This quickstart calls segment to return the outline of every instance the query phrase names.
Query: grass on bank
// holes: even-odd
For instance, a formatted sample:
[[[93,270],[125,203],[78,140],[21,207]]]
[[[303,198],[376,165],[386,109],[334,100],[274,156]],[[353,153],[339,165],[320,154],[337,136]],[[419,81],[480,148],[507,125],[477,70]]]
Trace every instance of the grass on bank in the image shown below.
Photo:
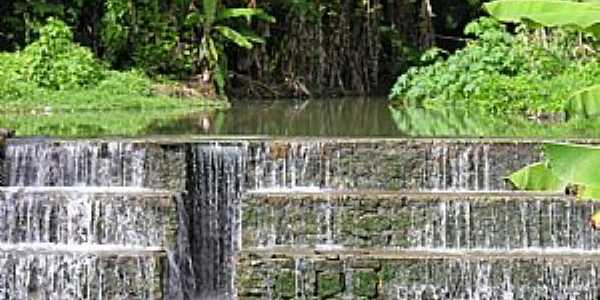
[[[15,134],[20,137],[37,136],[68,137],[80,138],[87,137],[116,136],[132,137],[168,133],[182,126],[188,126],[189,118],[195,118],[200,120],[202,116],[212,116],[217,113],[215,109],[205,108],[199,110],[185,109],[165,109],[138,111],[122,110],[113,110],[100,113],[96,111],[82,111],[73,113],[27,114],[5,114],[0,120],[0,128],[10,128],[15,130]]]
[[[0,112],[63,111],[97,110],[140,109],[184,108],[206,106],[225,107],[227,102],[214,99],[184,98],[175,97],[163,92],[157,92],[155,83],[146,75],[135,70],[122,72],[111,70],[102,62],[95,58],[91,50],[73,42],[73,34],[68,26],[59,20],[49,19],[48,24],[40,29],[38,39],[19,52],[0,53]]]

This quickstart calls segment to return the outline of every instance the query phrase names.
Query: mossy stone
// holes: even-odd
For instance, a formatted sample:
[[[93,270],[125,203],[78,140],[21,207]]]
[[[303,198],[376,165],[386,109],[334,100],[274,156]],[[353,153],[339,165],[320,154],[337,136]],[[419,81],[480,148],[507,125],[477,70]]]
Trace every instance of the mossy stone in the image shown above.
[[[371,215],[366,215],[362,216],[357,225],[358,227],[364,234],[369,233],[380,233],[383,231],[389,230],[391,227],[391,222],[387,216],[377,215],[373,215],[369,214]]]
[[[353,286],[353,292],[355,296],[366,297],[368,298],[377,296],[377,285],[379,280],[376,272],[368,270],[363,271],[355,271],[352,278]]]
[[[318,275],[317,287],[317,291],[319,298],[323,299],[335,296],[337,294],[343,292],[343,287],[342,274],[337,272],[323,272]]]
[[[277,275],[274,284],[274,290],[276,294],[277,298],[290,299],[295,297],[296,286],[295,282],[296,278],[294,271],[290,270],[281,270]]]

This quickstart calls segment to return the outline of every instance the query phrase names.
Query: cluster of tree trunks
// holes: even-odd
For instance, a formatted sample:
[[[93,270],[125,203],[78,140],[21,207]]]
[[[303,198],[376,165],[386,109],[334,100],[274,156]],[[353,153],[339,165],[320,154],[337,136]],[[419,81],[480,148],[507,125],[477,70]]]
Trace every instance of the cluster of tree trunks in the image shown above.
[[[310,3],[312,9],[303,15],[292,8],[279,7],[273,2],[268,7],[277,18],[278,22],[272,25],[261,25],[259,31],[268,36],[268,44],[255,49],[250,53],[239,51],[230,57],[230,66],[235,81],[230,86],[230,93],[240,97],[249,96],[264,97],[348,95],[363,95],[384,94],[399,73],[392,62],[402,59],[392,43],[401,41],[407,47],[415,49],[425,49],[431,47],[434,41],[433,37],[432,14],[429,0],[420,1],[402,0],[341,0],[321,2],[317,0]],[[394,33],[390,38],[390,31]]]
[[[398,44],[411,49],[426,49],[434,43],[432,20],[433,13],[430,0],[238,0],[223,0],[224,4],[232,7],[255,6],[263,8],[278,20],[273,24],[258,22],[251,24],[257,32],[266,37],[266,43],[251,50],[227,47],[229,74],[227,92],[232,96],[241,98],[256,97],[271,97],[385,94],[398,74],[397,60],[402,60],[403,52],[398,52]],[[104,16],[109,0],[55,0],[45,1],[18,0],[14,1],[0,1],[0,51],[10,51],[24,47],[35,35],[35,28],[43,23],[48,16],[55,16],[64,20],[73,27],[77,41],[92,48],[98,56],[108,61],[118,68],[137,67],[131,53],[117,49],[108,49],[101,37]],[[132,15],[131,20],[144,20],[143,16],[136,15],[149,9],[136,11],[136,7],[149,7],[148,2],[156,1],[151,7],[165,7],[165,10],[153,9],[153,13],[174,14],[160,17],[166,25],[172,20],[183,20],[180,15],[188,10],[203,5],[201,0],[152,0],[148,1],[124,0]],[[142,38],[136,39],[129,37],[125,49],[148,47],[146,42],[150,41],[161,46],[165,44],[155,41],[165,35],[165,30],[158,23],[147,28]],[[135,23],[124,26],[129,32],[137,33],[137,28],[144,25]],[[161,73],[161,65],[173,65],[166,62],[151,70]],[[185,2],[183,9],[168,9]],[[174,52],[184,48],[180,45],[174,45]],[[109,59],[107,53],[120,54]],[[202,31],[194,31],[191,36],[195,36]],[[175,24],[174,30],[183,30]],[[134,45],[145,40],[144,45]],[[201,38],[197,37],[192,40],[197,42]],[[185,74],[194,78],[194,74]]]

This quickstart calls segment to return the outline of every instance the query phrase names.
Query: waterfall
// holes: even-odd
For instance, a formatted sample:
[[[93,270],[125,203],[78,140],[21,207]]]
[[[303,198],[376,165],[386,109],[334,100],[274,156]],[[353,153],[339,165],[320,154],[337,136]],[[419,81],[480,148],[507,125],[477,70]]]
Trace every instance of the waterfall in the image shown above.
[[[235,252],[240,248],[239,200],[245,184],[245,173],[247,161],[247,151],[245,146],[212,144],[192,146],[188,160],[188,179],[185,196],[180,200],[179,215],[179,232],[178,241],[171,260],[178,266],[172,275],[176,280],[172,280],[169,293],[169,299],[181,298],[188,299],[229,299],[234,297]]]
[[[594,259],[567,260],[541,259],[535,261],[516,258],[496,259],[428,259],[424,258],[417,262],[408,260],[399,262],[392,267],[395,272],[395,282],[391,284],[389,289],[384,291],[385,299],[409,300],[416,299],[597,299],[600,295],[600,289],[598,273],[598,261]]]
[[[0,299],[232,299],[248,297],[271,299],[301,297],[387,299],[509,299],[598,297],[596,285],[600,239],[584,222],[600,205],[560,195],[509,192],[502,179],[507,173],[539,158],[535,145],[498,142],[441,141],[296,139],[292,140],[206,141],[180,142],[164,141],[79,141],[19,140],[8,143],[2,163],[5,187],[0,188]]]
[[[6,252],[0,251],[0,299],[38,299],[43,300],[112,299],[163,299],[160,281],[163,271],[164,260],[162,256],[129,254],[111,255],[100,255],[80,253],[35,253],[15,251]]]
[[[145,148],[141,144],[121,142],[103,142],[81,141],[59,142],[31,142],[9,143],[6,148],[8,181],[8,186],[143,186],[144,162],[146,158]]]
[[[29,187],[11,187],[9,188],[0,188],[0,244],[43,243],[77,245],[89,244],[143,246],[165,246],[176,230],[175,206],[172,193],[153,191],[137,188]]]

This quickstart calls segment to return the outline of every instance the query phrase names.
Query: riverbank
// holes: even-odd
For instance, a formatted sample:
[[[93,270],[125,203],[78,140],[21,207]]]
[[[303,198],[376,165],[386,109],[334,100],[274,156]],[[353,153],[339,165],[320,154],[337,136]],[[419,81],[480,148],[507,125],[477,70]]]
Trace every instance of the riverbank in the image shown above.
[[[0,94],[0,113],[23,113],[34,114],[54,112],[107,111],[112,110],[143,110],[199,108],[226,109],[230,105],[227,99],[214,96],[210,97],[189,92],[185,84],[176,82],[158,83],[151,80],[145,76],[134,71],[126,72],[107,71],[103,79],[95,85],[86,87],[76,87],[58,90],[41,87],[35,84],[21,80],[0,81],[0,84],[11,85],[11,90]]]
[[[151,78],[145,72],[134,69],[128,70],[111,70],[109,66],[94,56],[90,49],[73,42],[73,33],[63,22],[49,18],[48,24],[40,29],[39,38],[20,51],[0,53],[0,113],[17,112],[38,113],[84,111],[92,110],[97,111],[133,109],[173,109],[211,106],[212,107],[226,108],[228,104],[226,99],[217,96],[211,82],[199,82],[193,79],[185,81],[164,79],[156,76]]]

